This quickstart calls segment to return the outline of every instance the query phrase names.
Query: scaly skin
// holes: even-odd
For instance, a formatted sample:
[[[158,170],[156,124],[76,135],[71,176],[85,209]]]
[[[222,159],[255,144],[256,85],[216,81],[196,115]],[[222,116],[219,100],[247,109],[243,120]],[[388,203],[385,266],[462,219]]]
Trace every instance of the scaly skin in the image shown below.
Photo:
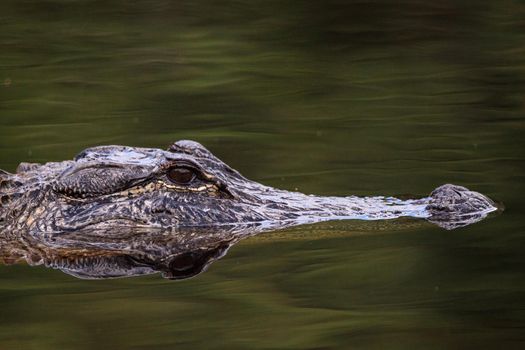
[[[280,190],[248,180],[213,155],[201,145],[192,141],[178,141],[167,150],[114,146],[103,146],[86,149],[73,160],[46,164],[20,164],[15,175],[0,171],[0,223],[6,232],[25,231],[34,235],[86,229],[105,229],[119,227],[152,227],[163,228],[187,226],[212,226],[232,224],[268,223],[274,226],[280,222],[284,225],[308,223],[338,219],[353,219],[374,220],[407,217],[423,218],[449,229],[467,225],[480,220],[497,208],[489,198],[460,186],[444,185],[434,190],[429,197],[411,200],[402,200],[390,197],[322,197]],[[172,174],[182,168],[195,176],[189,181],[175,181]]]

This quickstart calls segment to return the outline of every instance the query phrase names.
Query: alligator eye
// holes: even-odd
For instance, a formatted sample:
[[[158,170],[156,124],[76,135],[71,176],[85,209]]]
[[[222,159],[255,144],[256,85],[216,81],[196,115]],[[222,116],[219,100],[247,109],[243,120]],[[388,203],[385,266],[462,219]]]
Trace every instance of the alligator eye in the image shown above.
[[[174,183],[179,184],[184,184],[184,185],[188,184],[194,180],[196,176],[196,175],[192,169],[180,167],[175,167],[177,168],[172,168],[168,170],[167,175],[168,179]]]

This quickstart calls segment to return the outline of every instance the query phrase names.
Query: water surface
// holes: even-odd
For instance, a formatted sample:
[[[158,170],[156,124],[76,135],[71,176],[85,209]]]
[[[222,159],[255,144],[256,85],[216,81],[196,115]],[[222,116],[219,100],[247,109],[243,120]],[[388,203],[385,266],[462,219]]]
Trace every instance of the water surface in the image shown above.
[[[451,232],[414,220],[371,223],[338,222],[300,227],[244,239],[204,273],[180,282],[164,280],[159,275],[99,281],[80,280],[56,270],[24,265],[0,266],[0,349],[131,349],[349,349],[415,349],[522,348],[525,343],[525,223],[523,219],[525,184],[524,130],[525,124],[525,7],[522,1],[335,1],[314,2],[288,1],[115,1],[4,1],[0,5],[0,168],[13,171],[20,161],[39,162],[69,159],[85,147],[102,144],[122,144],[162,148],[179,139],[198,140],[227,163],[251,179],[280,188],[324,195],[374,195],[423,196],[439,185],[448,182],[464,185],[505,203],[505,214]]]

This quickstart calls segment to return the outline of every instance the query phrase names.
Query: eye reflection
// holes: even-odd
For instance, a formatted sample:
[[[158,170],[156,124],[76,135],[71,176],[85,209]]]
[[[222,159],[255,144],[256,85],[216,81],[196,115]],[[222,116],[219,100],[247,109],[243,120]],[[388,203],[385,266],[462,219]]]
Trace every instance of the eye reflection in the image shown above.
[[[172,168],[168,170],[167,175],[168,179],[175,184],[186,185],[190,183],[194,180],[196,176],[195,172],[191,169],[184,167],[175,167],[177,168]]]

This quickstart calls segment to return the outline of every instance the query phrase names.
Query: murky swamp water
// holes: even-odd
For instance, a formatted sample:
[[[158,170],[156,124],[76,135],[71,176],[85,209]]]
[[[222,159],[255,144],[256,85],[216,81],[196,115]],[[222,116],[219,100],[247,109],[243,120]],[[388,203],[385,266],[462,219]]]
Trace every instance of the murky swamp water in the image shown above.
[[[4,1],[0,4],[0,168],[13,171],[19,162],[42,162],[69,159],[85,147],[107,143],[163,148],[180,139],[195,139],[249,178],[275,187],[325,195],[425,195],[442,183],[456,183],[479,191],[506,204],[504,214],[452,232],[413,219],[371,223],[340,222],[298,227],[245,239],[204,273],[180,283],[162,279],[159,275],[97,281],[81,280],[52,269],[24,265],[0,266],[0,349],[292,349],[462,349],[523,348],[525,344],[525,152],[525,4],[521,1],[309,1],[112,1]]]

